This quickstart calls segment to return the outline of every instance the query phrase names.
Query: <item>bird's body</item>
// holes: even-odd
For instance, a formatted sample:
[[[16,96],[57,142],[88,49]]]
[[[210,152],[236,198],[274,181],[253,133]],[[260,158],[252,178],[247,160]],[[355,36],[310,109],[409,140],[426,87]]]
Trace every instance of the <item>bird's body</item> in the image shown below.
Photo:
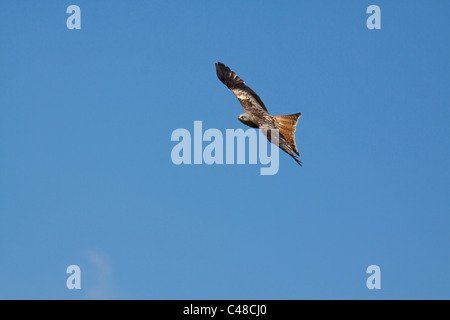
[[[244,109],[245,113],[239,116],[239,120],[246,125],[255,128],[261,129],[270,142],[274,143],[287,153],[301,166],[301,161],[296,157],[300,155],[296,146],[294,133],[296,129],[297,122],[302,113],[280,116],[272,116],[268,111],[264,104],[257,94],[249,87],[245,85],[245,82],[226,66],[219,62],[215,64],[218,78],[234,93],[240,102]],[[276,130],[279,138],[272,142],[272,136],[276,137],[272,132]]]

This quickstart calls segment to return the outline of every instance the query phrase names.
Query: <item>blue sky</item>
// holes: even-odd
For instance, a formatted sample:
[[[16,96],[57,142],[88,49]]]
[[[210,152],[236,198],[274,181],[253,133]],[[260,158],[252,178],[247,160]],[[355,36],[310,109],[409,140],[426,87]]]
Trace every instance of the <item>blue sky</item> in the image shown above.
[[[4,1],[0,8],[0,299],[450,299],[449,137],[450,93],[448,1],[436,1],[249,1],[58,1]],[[202,120],[204,129],[247,129],[237,119],[243,111],[233,94],[216,77],[214,63],[219,60],[229,66],[258,93],[272,114],[303,112],[295,136],[304,167],[299,167],[286,153],[280,153],[280,171],[274,176],[260,176],[259,165],[173,165],[171,133],[178,128],[193,130],[194,121]],[[66,289],[66,267],[73,264],[81,266],[81,290]],[[81,7],[81,30],[68,30],[66,8],[73,3]],[[366,8],[373,3],[381,7],[381,30],[368,30]],[[375,264],[381,268],[381,290],[368,290],[366,268]]]

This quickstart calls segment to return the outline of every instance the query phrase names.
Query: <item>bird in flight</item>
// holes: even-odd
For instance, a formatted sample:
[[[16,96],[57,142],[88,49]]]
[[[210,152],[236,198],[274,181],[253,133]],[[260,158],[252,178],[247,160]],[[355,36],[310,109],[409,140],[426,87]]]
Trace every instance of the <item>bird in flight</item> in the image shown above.
[[[255,128],[259,128],[265,134],[269,141],[275,144],[287,153],[302,167],[301,161],[296,157],[301,155],[296,147],[295,136],[296,126],[301,115],[301,112],[295,114],[287,115],[272,116],[268,111],[261,99],[252,89],[245,84],[245,82],[226,66],[220,62],[215,63],[218,78],[222,82],[233,92],[240,102],[244,109],[244,113],[239,116],[239,120],[246,125]],[[272,142],[271,133],[272,130],[278,130],[278,143]]]

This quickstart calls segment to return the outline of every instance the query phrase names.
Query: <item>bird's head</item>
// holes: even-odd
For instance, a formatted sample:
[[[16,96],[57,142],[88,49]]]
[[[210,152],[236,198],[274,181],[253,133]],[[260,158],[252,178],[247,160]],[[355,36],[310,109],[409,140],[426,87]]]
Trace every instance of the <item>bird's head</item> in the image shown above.
[[[239,120],[246,125],[254,128],[258,128],[258,126],[253,123],[250,119],[250,116],[246,113],[239,115]]]
[[[246,113],[242,113],[244,114],[239,115],[239,119],[241,122],[248,121],[249,121],[249,117]]]

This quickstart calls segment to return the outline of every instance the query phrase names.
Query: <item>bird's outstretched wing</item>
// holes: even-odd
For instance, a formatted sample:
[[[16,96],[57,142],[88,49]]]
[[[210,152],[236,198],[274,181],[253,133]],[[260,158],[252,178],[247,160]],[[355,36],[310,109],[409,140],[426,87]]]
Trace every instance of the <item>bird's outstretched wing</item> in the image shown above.
[[[264,104],[259,97],[251,88],[246,85],[244,81],[235,74],[230,68],[219,62],[215,64],[216,68],[216,72],[219,79],[222,82],[234,93],[239,100],[244,109],[245,112],[250,115],[257,115],[263,113],[268,112]]]

